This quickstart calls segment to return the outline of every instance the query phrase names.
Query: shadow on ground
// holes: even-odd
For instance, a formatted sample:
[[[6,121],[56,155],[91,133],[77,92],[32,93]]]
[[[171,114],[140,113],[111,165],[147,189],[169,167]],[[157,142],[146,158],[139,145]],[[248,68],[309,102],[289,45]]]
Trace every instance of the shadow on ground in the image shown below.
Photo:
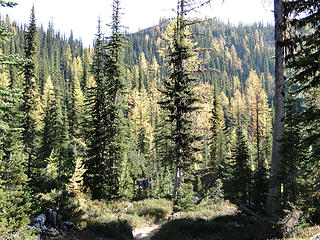
[[[109,222],[105,223],[97,222],[89,222],[86,229],[94,233],[95,235],[99,237],[103,237],[103,239],[124,240],[129,240],[133,239],[132,228],[128,223],[127,221],[119,221],[117,222]]]
[[[187,219],[177,219],[170,221],[163,225],[161,229],[150,239],[154,240],[224,240],[267,240],[273,235],[272,226],[268,226],[264,223],[255,221],[249,217],[239,214],[237,215],[227,215],[214,218],[210,220],[185,218]]]

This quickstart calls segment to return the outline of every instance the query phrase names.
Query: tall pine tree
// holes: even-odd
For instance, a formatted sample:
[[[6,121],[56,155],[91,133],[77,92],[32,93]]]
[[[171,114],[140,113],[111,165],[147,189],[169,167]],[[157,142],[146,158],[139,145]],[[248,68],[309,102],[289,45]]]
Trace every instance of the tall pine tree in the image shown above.
[[[26,62],[23,68],[24,72],[23,95],[23,101],[21,109],[25,117],[23,121],[23,138],[26,152],[28,156],[27,169],[27,173],[30,178],[31,175],[31,171],[34,163],[37,145],[37,139],[38,131],[37,127],[38,115],[37,117],[38,99],[39,97],[36,84],[35,73],[35,65],[37,50],[37,31],[35,19],[34,6],[31,10],[30,22],[27,30],[25,34],[25,51]]]
[[[27,237],[19,233],[23,230],[29,221],[29,217],[31,206],[30,192],[28,188],[28,179],[25,173],[25,169],[26,159],[23,153],[23,146],[21,120],[22,116],[18,109],[19,104],[22,100],[22,95],[20,90],[10,89],[10,87],[0,83],[0,170],[0,236],[9,239],[15,235],[22,239]],[[7,55],[0,52],[0,71],[3,72],[8,65],[12,67],[17,66],[21,67],[23,63],[20,59],[13,55]],[[6,29],[0,28],[0,42],[4,44],[10,35]],[[5,1],[0,2],[1,7],[14,6],[15,4]]]
[[[162,108],[169,111],[169,120],[173,125],[172,135],[171,137],[174,144],[175,157],[174,158],[175,173],[174,180],[173,199],[177,200],[179,190],[180,186],[183,181],[183,175],[187,173],[194,159],[193,156],[196,150],[194,146],[194,143],[197,139],[192,128],[192,122],[189,117],[191,113],[198,108],[194,105],[197,101],[196,95],[193,88],[197,80],[194,75],[194,70],[196,66],[196,56],[193,50],[194,45],[191,41],[189,37],[188,25],[185,16],[188,12],[187,5],[189,8],[196,7],[197,1],[178,0],[177,15],[176,19],[172,22],[167,31],[170,38],[168,52],[168,62],[170,69],[169,80],[164,80],[164,85],[165,89],[162,91],[166,98],[161,104]]]
[[[88,118],[86,122],[86,140],[88,148],[87,153],[87,158],[85,163],[87,170],[84,176],[84,185],[90,189],[93,198],[96,199],[105,197],[106,188],[104,180],[106,178],[105,174],[106,168],[105,162],[107,149],[106,149],[108,133],[107,131],[106,124],[107,115],[105,107],[105,101],[106,83],[104,71],[104,61],[105,57],[104,50],[104,40],[101,31],[100,21],[99,19],[98,31],[95,46],[93,60],[91,67],[92,74],[96,83],[94,87],[88,90],[88,97],[87,101],[88,109]]]
[[[112,33],[110,38],[104,46],[100,26],[97,36],[94,59],[92,67],[93,74],[96,81],[96,87],[93,89],[91,103],[91,117],[89,127],[88,141],[88,160],[86,164],[88,169],[85,176],[85,183],[91,190],[93,198],[115,198],[119,197],[120,188],[124,185],[121,178],[123,169],[123,165],[127,160],[127,139],[129,134],[128,127],[128,120],[125,93],[126,85],[124,78],[124,70],[123,55],[125,43],[124,40],[124,35],[120,33],[120,0],[113,0],[113,6],[112,25],[111,27]]]
[[[120,32],[121,28],[120,23],[120,0],[114,0],[112,5],[113,9],[112,22],[111,28],[112,32],[111,36],[106,46],[105,72],[106,76],[106,97],[105,106],[107,110],[107,123],[108,133],[107,146],[108,150],[106,162],[107,169],[107,177],[105,180],[108,186],[108,190],[107,194],[109,198],[119,197],[120,186],[124,186],[121,181],[122,164],[127,161],[128,143],[127,139],[129,136],[129,130],[126,101],[126,85],[124,77],[124,50],[125,44],[124,35]]]

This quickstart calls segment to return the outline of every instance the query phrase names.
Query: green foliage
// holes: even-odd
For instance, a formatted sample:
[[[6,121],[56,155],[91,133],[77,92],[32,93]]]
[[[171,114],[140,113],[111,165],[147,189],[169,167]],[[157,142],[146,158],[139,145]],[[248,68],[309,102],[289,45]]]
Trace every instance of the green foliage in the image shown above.
[[[31,213],[31,203],[30,192],[26,186],[25,182],[19,185],[11,183],[8,181],[4,182],[1,178],[0,181],[0,237],[9,235],[15,233],[21,232],[25,232],[26,226],[30,220],[29,218]],[[1,176],[4,172],[6,171],[1,171]],[[26,179],[21,178],[22,181]]]
[[[195,199],[193,187],[193,184],[191,183],[182,183],[180,187],[180,191],[179,191],[176,203],[178,207],[182,208],[183,209],[187,209],[194,205]]]
[[[151,196],[155,198],[163,198],[170,199],[172,194],[173,186],[172,182],[173,176],[172,171],[167,167],[160,167],[160,168],[156,175],[152,180],[151,187]]]
[[[0,129],[1,133],[0,142],[0,219],[0,236],[4,236],[12,234],[19,234],[23,238],[25,230],[24,228],[29,221],[29,217],[32,212],[32,202],[30,190],[27,185],[28,179],[24,172],[25,159],[22,153],[22,147],[20,122],[21,116],[17,110],[17,105],[20,101],[21,96],[20,91],[14,90],[10,90],[0,85]]]
[[[153,220],[153,222],[163,220],[171,214],[173,210],[173,205],[171,201],[164,199],[147,199],[142,201],[134,202],[133,207],[131,210],[130,208],[128,213],[133,212],[134,212],[139,216],[145,216]]]
[[[284,4],[285,10],[285,14],[290,15],[286,22],[286,39],[285,43],[288,50],[286,58],[287,62],[287,66],[291,73],[289,79],[290,90],[292,90],[294,99],[288,99],[285,119],[286,127],[282,144],[282,154],[284,158],[283,174],[284,190],[284,199],[295,202],[308,213],[312,213],[319,205],[319,189],[318,185],[319,173],[314,170],[318,168],[319,150],[319,128],[318,124],[320,113],[319,100],[318,96],[320,83],[319,78],[319,44],[320,40],[318,23],[319,9],[319,1],[291,1]]]
[[[118,198],[121,191],[120,187],[125,185],[123,185],[124,178],[121,179],[121,168],[126,161],[128,144],[127,140],[129,133],[126,113],[125,91],[123,58],[124,38],[120,32],[119,17],[120,3],[116,0],[113,3],[113,11],[112,34],[110,40],[105,44],[106,50],[104,52],[104,44],[100,27],[97,36],[97,42],[95,48],[95,54],[92,67],[94,77],[96,81],[96,86],[93,90],[92,97],[90,101],[91,107],[90,113],[91,117],[88,124],[87,140],[89,149],[88,152],[88,160],[86,164],[88,168],[85,179],[85,184],[90,188],[93,199],[102,198]]]
[[[197,101],[196,93],[193,88],[197,79],[195,78],[194,67],[197,63],[197,59],[193,49],[194,45],[188,37],[189,33],[186,20],[184,18],[184,10],[185,4],[182,0],[178,7],[177,18],[169,26],[167,30],[168,38],[168,45],[166,51],[168,59],[168,64],[170,68],[169,75],[169,79],[164,79],[164,89],[161,91],[164,96],[164,100],[160,102],[162,109],[168,112],[168,119],[172,126],[171,136],[168,136],[174,144],[174,158],[172,162],[176,170],[174,183],[173,198],[176,199],[179,193],[181,178],[181,173],[188,170],[194,160],[193,156],[197,149],[194,144],[200,138],[194,133],[193,129],[192,122],[188,116],[198,108],[194,105]]]
[[[251,199],[255,209],[259,211],[263,210],[264,209],[265,201],[267,196],[269,179],[268,178],[268,171],[266,168],[265,163],[258,165],[253,174],[252,180],[253,179],[251,195],[252,199]]]
[[[27,185],[28,179],[25,173],[25,157],[23,153],[22,132],[23,130],[20,123],[22,117],[18,110],[18,105],[21,101],[21,91],[8,88],[0,83],[0,130],[1,134],[0,139],[0,237],[14,235],[18,235],[22,239],[26,239],[28,234],[25,230],[26,225],[29,221],[29,217],[32,212],[32,202],[30,190]],[[19,65],[19,62],[12,56],[11,61],[1,62],[1,64],[10,65]],[[11,3],[1,2],[2,7],[3,6]],[[9,56],[8,55],[2,54],[3,59]],[[3,35],[0,36],[1,41],[4,40]]]
[[[34,6],[31,10],[30,21],[28,28],[25,35],[25,46],[24,50],[26,61],[23,67],[24,78],[23,87],[23,103],[21,109],[25,118],[23,122],[23,138],[26,152],[28,156],[27,171],[28,177],[31,177],[32,172],[32,168],[34,164],[36,150],[37,146],[38,130],[38,126],[39,114],[37,111],[39,107],[39,95],[37,89],[35,75],[35,71],[37,48],[37,30],[35,21]]]
[[[287,56],[288,66],[294,73],[290,76],[290,80],[293,84],[297,84],[299,87],[298,92],[305,91],[319,85],[320,83],[319,65],[317,63],[319,60],[319,48],[318,48],[320,39],[319,34],[318,20],[319,12],[319,2],[315,0],[309,1],[299,1],[295,0],[285,4],[285,13],[292,16],[292,18],[287,20],[287,38],[286,44],[289,50]]]
[[[252,189],[251,182],[251,171],[249,163],[251,157],[250,154],[247,141],[243,133],[242,127],[239,125],[237,129],[237,137],[235,145],[232,151],[232,176],[229,183],[229,190],[230,198],[234,201],[243,204],[247,204],[250,200],[250,194]],[[258,192],[258,189],[254,190]]]
[[[214,186],[208,189],[206,195],[207,195],[206,199],[209,200],[213,201],[214,204],[218,204],[222,202],[223,201],[225,196],[223,188],[223,184],[221,180],[219,179],[217,179]]]
[[[224,156],[225,152],[225,149],[223,149],[225,144],[224,139],[224,125],[223,113],[220,101],[220,97],[218,94],[218,89],[217,84],[218,83],[214,82],[213,93],[213,99],[211,115],[210,122],[211,123],[210,128],[211,135],[212,135],[209,142],[210,150],[210,164],[213,168],[217,169],[219,165],[223,163],[225,160]]]
[[[105,102],[105,91],[104,66],[104,56],[102,35],[99,23],[94,56],[93,55],[92,72],[93,76],[96,82],[96,87],[91,88],[88,95],[87,106],[88,116],[89,116],[86,122],[86,140],[88,148],[87,152],[87,156],[85,161],[85,165],[88,166],[87,171],[84,177],[84,185],[89,188],[94,198],[101,198],[106,193],[105,183],[101,181],[101,177],[105,175],[105,159],[107,140],[108,136],[104,126],[107,126],[106,115],[104,106]]]

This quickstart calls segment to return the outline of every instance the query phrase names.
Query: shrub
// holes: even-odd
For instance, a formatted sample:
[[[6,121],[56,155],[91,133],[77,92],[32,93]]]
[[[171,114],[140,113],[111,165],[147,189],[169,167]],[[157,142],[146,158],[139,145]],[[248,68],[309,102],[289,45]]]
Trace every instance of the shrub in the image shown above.
[[[195,199],[194,194],[193,187],[192,183],[184,183],[182,184],[181,185],[180,190],[178,194],[177,205],[179,207],[184,208],[182,209],[187,209],[194,205],[194,201]]]
[[[138,216],[145,216],[150,218],[153,220],[157,221],[165,219],[168,215],[172,213],[173,209],[173,205],[172,202],[164,199],[146,199],[146,200],[135,202],[133,208],[127,212],[131,213],[135,212]]]
[[[30,221],[29,217],[31,212],[31,199],[29,195],[28,189],[24,186],[19,185],[13,186],[6,184],[0,179],[0,240],[2,236],[16,235],[20,237],[20,239],[28,239],[24,235],[30,234],[25,231],[26,226]]]

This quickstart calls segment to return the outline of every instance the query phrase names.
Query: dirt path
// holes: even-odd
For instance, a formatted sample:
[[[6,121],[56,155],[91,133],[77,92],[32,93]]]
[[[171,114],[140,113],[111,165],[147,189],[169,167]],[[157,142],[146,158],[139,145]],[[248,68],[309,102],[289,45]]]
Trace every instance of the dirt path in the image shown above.
[[[137,228],[133,231],[133,235],[135,240],[150,240],[151,237],[160,229],[161,225],[153,225],[151,226],[146,226],[141,228]]]

